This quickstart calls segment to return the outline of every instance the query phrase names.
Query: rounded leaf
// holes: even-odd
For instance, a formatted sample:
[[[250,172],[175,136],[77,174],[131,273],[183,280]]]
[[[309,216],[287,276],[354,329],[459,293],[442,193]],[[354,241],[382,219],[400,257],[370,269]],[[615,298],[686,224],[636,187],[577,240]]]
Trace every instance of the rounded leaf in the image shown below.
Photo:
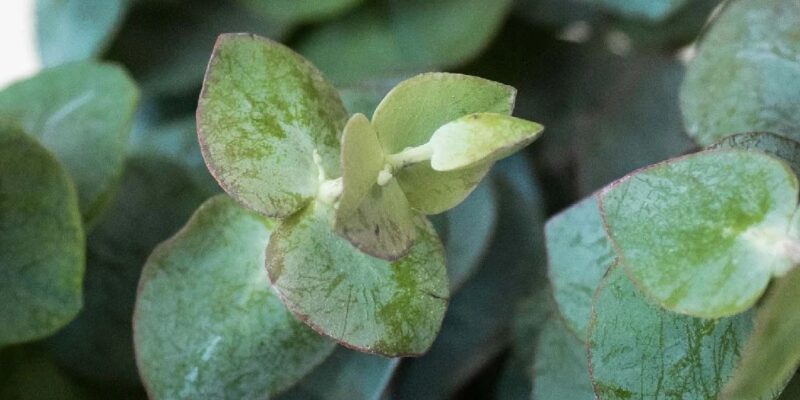
[[[719,150],[703,152],[667,161],[636,172],[612,184],[601,193],[601,208],[608,232],[623,265],[631,277],[646,294],[668,310],[700,317],[713,318],[736,314],[750,307],[763,293],[771,276],[785,272],[792,264],[783,247],[797,202],[798,180],[786,164],[763,153],[738,150]]]
[[[405,254],[411,246],[416,235],[415,217],[397,181],[392,178],[383,185],[378,185],[378,178],[385,165],[383,150],[370,123],[363,114],[355,114],[345,127],[342,142],[342,177],[343,191],[336,209],[334,230],[346,238],[361,251],[379,258],[394,260]]]
[[[263,262],[272,227],[271,222],[238,206],[226,196],[217,196],[207,201],[175,236],[157,247],[147,262],[142,273],[134,315],[134,340],[137,362],[142,379],[152,398],[189,399],[206,398],[223,399],[266,398],[294,384],[332,352],[334,345],[295,320],[270,289]]]
[[[703,37],[696,56],[689,65],[681,91],[681,106],[687,131],[699,144],[705,146],[734,133],[761,131],[775,132],[796,140],[800,139],[800,114],[797,106],[800,102],[800,37],[800,3],[790,0],[764,0],[760,1],[732,1],[727,4]]]
[[[202,152],[209,169],[226,192],[243,205],[268,216],[285,217],[297,211],[316,195],[319,184],[318,169],[313,156],[315,150],[320,154],[324,171],[331,177],[339,175],[339,135],[346,120],[346,112],[335,90],[308,61],[281,44],[250,34],[222,34],[218,39],[211,57],[197,108],[197,127]]]
[[[516,91],[512,87],[480,78],[452,73],[428,73],[422,74],[402,82],[388,93],[377,107],[371,120],[386,154],[398,153],[408,147],[416,147],[428,142],[435,131],[442,126],[467,114],[487,112],[511,115]],[[484,177],[491,165],[478,165],[456,171],[439,172],[434,170],[426,163],[418,163],[399,171],[396,176],[412,207],[425,214],[437,214],[451,208],[462,201]]]
[[[138,93],[134,82],[123,69],[115,65],[80,62],[44,70],[31,78],[14,84],[0,92],[0,114],[17,120],[28,134],[35,136],[58,160],[69,173],[77,189],[80,207],[84,220],[91,224],[109,202],[122,172],[129,133],[138,97]]]
[[[593,295],[609,268],[618,260],[607,236],[600,213],[597,197],[593,195],[581,201],[550,219],[545,226],[545,231],[548,260],[548,273],[556,305],[567,328],[585,342],[591,309]]]
[[[430,144],[432,152],[431,161],[431,167],[437,171],[450,171],[476,165],[490,163],[506,157],[525,147],[539,137],[544,127],[537,123],[496,113],[475,113],[464,116],[446,124],[437,129],[430,138]]]
[[[75,317],[82,305],[82,280],[84,273],[84,237],[75,190],[67,174],[53,156],[33,139],[16,129],[4,126],[0,130],[0,255],[0,302],[3,306],[0,315],[0,346],[39,339],[55,332]]]
[[[330,337],[350,348],[390,356],[420,355],[428,349],[438,333],[448,301],[448,286],[442,246],[430,223],[421,218],[417,219],[417,239],[407,255],[393,262],[372,257],[360,251],[330,229],[333,216],[333,209],[318,202],[283,222],[274,233],[267,249],[267,267],[273,286],[288,308],[300,319],[320,333]]]
[[[595,398],[588,372],[588,363],[584,342],[571,334],[561,320],[557,318],[551,318],[543,326],[539,335],[534,354],[533,377],[534,381],[532,399],[562,399],[589,400]]]
[[[620,267],[611,268],[596,294],[588,343],[591,378],[598,398],[611,400],[679,398],[684,399],[716,399],[738,360],[745,341],[752,328],[752,313],[715,320],[698,319],[669,312],[645,301],[637,292]]]
[[[776,134],[765,132],[750,132],[728,136],[708,147],[708,149],[724,149],[728,148],[760,151],[776,157],[785,161],[796,175],[800,175],[800,143],[794,140]]]

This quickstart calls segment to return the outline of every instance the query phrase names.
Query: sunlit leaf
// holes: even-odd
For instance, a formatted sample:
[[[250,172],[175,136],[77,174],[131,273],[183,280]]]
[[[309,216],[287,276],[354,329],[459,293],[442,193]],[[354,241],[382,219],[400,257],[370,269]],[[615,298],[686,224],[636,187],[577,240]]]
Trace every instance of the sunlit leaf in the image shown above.
[[[336,210],[334,229],[360,250],[373,256],[389,260],[397,259],[408,251],[413,242],[416,231],[413,214],[403,192],[396,180],[391,178],[382,185],[378,183],[380,173],[386,164],[382,147],[368,119],[362,114],[356,114],[350,119],[345,127],[342,139],[342,154],[341,158],[343,191]]]
[[[0,129],[0,255],[0,302],[3,306],[0,312],[0,346],[42,338],[55,332],[75,317],[82,305],[82,280],[84,273],[84,234],[78,209],[78,202],[74,187],[67,174],[51,154],[21,130],[4,125]]]
[[[269,216],[285,217],[295,212],[316,195],[318,186],[318,170],[313,158],[314,150],[320,154],[323,168],[329,177],[338,176],[339,136],[346,120],[345,110],[334,88],[330,86],[312,65],[288,48],[267,39],[247,34],[224,34],[219,37],[212,55],[198,106],[198,132],[204,157],[211,171],[225,190],[239,202],[249,208]]]
[[[786,164],[764,153],[738,150],[718,150],[699,153],[658,164],[632,174],[606,188],[601,194],[601,208],[609,233],[623,265],[631,277],[648,296],[669,310],[705,318],[715,318],[739,313],[750,307],[763,294],[770,277],[784,273],[793,264],[784,248],[791,218],[797,205],[798,185],[797,179]]]
[[[134,317],[134,340],[139,371],[150,395],[156,398],[192,398],[237,399],[267,397],[288,387],[298,381],[334,349],[333,343],[321,337],[294,319],[271,290],[264,265],[265,250],[272,228],[271,222],[241,208],[223,194],[205,203],[178,234],[158,247],[149,258],[142,273]]]
[[[138,96],[137,90],[134,83],[123,69],[114,65],[80,62],[44,70],[32,78],[14,84],[0,92],[0,114],[18,120],[26,132],[34,136],[53,154],[69,173],[77,188],[81,212],[85,221],[91,223],[108,203],[122,171],[126,145]]]
[[[752,327],[752,313],[746,313],[734,317],[715,320],[698,319],[669,312],[644,300],[627,278],[622,268],[615,266],[604,280],[595,299],[592,324],[589,331],[589,348],[592,380],[598,397],[604,399],[660,398],[715,399],[730,376]]]
[[[36,37],[40,57],[45,66],[55,66],[64,63],[96,57],[106,47],[124,16],[129,0],[36,0]]]
[[[267,269],[274,288],[289,309],[300,319],[317,331],[338,341],[350,348],[389,356],[420,355],[428,349],[438,333],[448,300],[448,286],[442,246],[430,223],[421,218],[417,220],[417,239],[407,255],[393,262],[373,257],[358,250],[330,229],[334,210],[320,202],[316,202],[283,222],[273,233],[267,252]]]
[[[548,272],[556,304],[564,320],[566,327],[585,342],[594,292],[607,271],[615,262],[617,258],[605,231],[599,209],[597,197],[593,195],[583,200],[550,219],[545,227],[548,261]]]
[[[450,171],[493,162],[514,153],[532,142],[539,137],[544,128],[539,124],[499,113],[475,113],[461,117],[438,128],[430,138],[431,155],[431,167],[437,171]]]
[[[760,1],[733,1],[728,3],[703,37],[696,56],[690,64],[681,92],[681,106],[687,131],[699,144],[706,146],[725,136],[742,132],[769,131],[800,140],[800,41],[800,3],[789,0],[764,0]]]
[[[480,78],[456,74],[430,73],[416,76],[399,84],[384,98],[375,111],[372,121],[384,150],[388,154],[398,153],[408,147],[418,146],[427,142],[438,128],[456,119],[472,113],[485,112],[511,114],[516,91],[511,87]],[[435,171],[426,163],[422,162],[403,169],[396,176],[412,207],[425,214],[436,214],[451,208],[463,200],[474,188],[487,172],[490,165],[480,165],[456,171],[441,172]]]

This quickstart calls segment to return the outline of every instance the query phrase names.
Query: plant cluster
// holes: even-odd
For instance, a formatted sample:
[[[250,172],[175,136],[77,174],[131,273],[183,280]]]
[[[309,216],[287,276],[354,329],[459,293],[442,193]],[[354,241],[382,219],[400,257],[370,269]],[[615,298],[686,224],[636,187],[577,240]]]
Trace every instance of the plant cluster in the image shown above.
[[[799,362],[800,224],[800,4],[795,0],[260,0],[218,1],[37,0],[38,49],[46,70],[0,90],[0,381],[0,399],[444,399],[448,398],[549,399],[794,399],[800,396]]]

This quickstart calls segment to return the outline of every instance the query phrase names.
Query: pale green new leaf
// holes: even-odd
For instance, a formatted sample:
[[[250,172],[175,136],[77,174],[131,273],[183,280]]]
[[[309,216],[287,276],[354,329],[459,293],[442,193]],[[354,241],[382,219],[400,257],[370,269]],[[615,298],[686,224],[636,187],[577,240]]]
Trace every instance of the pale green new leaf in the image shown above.
[[[627,278],[622,268],[614,266],[599,288],[594,302],[593,317],[589,332],[590,371],[596,394],[599,398],[607,400],[642,399],[716,399],[724,384],[730,377],[752,327],[752,313],[746,313],[733,317],[714,320],[698,319],[669,312],[644,300]]]
[[[800,58],[800,2],[793,0],[729,1],[702,40],[696,56],[690,64],[681,91],[681,106],[687,131],[699,144],[706,146],[730,134],[757,131],[769,131],[798,140],[800,135]]]
[[[385,165],[383,150],[369,121],[363,114],[356,114],[350,119],[345,127],[342,142],[341,158],[343,191],[336,210],[334,227],[335,231],[345,237],[360,250],[373,256],[393,261],[405,254],[412,244],[416,231],[413,214],[402,190],[395,179],[390,179],[383,185],[379,185],[378,178]]]
[[[532,142],[539,137],[544,128],[540,124],[498,113],[474,113],[459,118],[440,127],[434,132],[429,141],[432,153],[431,158],[431,167],[437,171],[450,171],[481,164],[491,163],[514,153]]]
[[[556,305],[564,320],[566,327],[581,339],[585,341],[591,310],[592,298],[599,284],[609,268],[616,262],[617,258],[605,231],[596,196],[592,195],[550,219],[545,226],[545,231],[548,259],[548,272]]]
[[[442,126],[468,114],[486,112],[511,115],[516,91],[511,87],[480,78],[450,73],[428,73],[419,75],[403,82],[390,91],[377,107],[371,120],[386,154],[398,153],[408,147],[419,146],[429,141],[434,132]],[[439,172],[434,170],[426,163],[417,163],[398,172],[396,176],[412,207],[425,214],[437,214],[451,208],[463,200],[483,178],[491,165],[478,165],[456,171]]]
[[[442,246],[429,223],[421,218],[417,220],[417,239],[407,255],[393,262],[373,257],[360,251],[330,229],[334,217],[332,208],[320,202],[316,202],[283,222],[272,236],[267,251],[267,269],[274,288],[289,309],[300,319],[320,333],[330,337],[350,348],[390,356],[420,355],[428,349],[437,335],[447,306],[448,286]]]
[[[740,364],[737,368],[731,381],[725,386],[721,400],[754,399],[780,391],[795,372],[800,362],[800,343],[797,339],[797,334],[800,330],[800,313],[796,312],[800,303],[800,269],[796,268],[784,277],[777,280],[766,299],[757,312],[754,332],[746,344]]]
[[[137,362],[143,382],[152,398],[187,399],[207,398],[222,399],[249,399],[269,397],[297,382],[333,351],[334,344],[318,335],[293,318],[270,288],[264,264],[265,251],[273,223],[242,208],[222,194],[211,199],[201,206],[183,229],[171,239],[156,248],[146,264],[142,273],[134,316],[134,340]]]
[[[198,105],[197,124],[201,148],[209,169],[226,192],[243,205],[268,216],[285,217],[297,211],[317,194],[319,171],[313,156],[315,150],[320,154],[323,168],[329,177],[339,176],[339,136],[346,121],[346,113],[335,89],[327,83],[314,66],[285,46],[267,39],[247,34],[224,34],[219,37],[211,58]]]
[[[3,306],[0,312],[0,346],[43,338],[55,332],[75,317],[82,305],[82,280],[84,272],[84,234],[80,219],[77,196],[68,175],[51,154],[30,137],[15,128],[4,125],[0,129],[0,278],[0,302]]]
[[[80,209],[84,220],[90,225],[107,204],[122,173],[125,151],[138,96],[136,85],[123,69],[115,65],[80,62],[44,70],[31,78],[11,85],[0,93],[0,115],[17,120],[27,133],[33,135],[53,154],[69,173],[78,191]]]
[[[763,153],[739,150],[714,150],[670,160],[636,172],[612,184],[601,193],[601,209],[610,236],[623,266],[646,295],[669,310],[699,317],[714,318],[736,314],[752,306],[764,291],[771,277],[784,273],[792,264],[784,249],[791,218],[797,205],[798,183],[790,168],[781,161]]]
[[[98,56],[110,40],[118,25],[122,22],[129,0],[36,0],[36,36],[39,53],[44,66],[54,66],[69,62],[92,58]]]

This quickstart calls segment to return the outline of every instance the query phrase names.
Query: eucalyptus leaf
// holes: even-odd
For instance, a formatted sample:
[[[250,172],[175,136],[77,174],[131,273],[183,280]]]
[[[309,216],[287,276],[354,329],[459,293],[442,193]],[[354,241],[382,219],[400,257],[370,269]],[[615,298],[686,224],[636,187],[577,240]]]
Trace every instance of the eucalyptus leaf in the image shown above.
[[[654,399],[671,398],[716,399],[724,384],[730,377],[752,328],[752,312],[733,317],[714,320],[699,319],[672,313],[650,304],[639,294],[620,267],[614,267],[603,281],[595,299],[592,323],[589,332],[590,371],[597,396],[603,399],[620,399],[643,398]]]
[[[3,306],[0,315],[0,346],[39,339],[55,332],[74,318],[82,306],[82,281],[84,273],[84,234],[80,219],[76,192],[66,172],[51,154],[33,138],[25,135],[21,130],[4,125],[0,129],[0,255],[0,302]]]
[[[591,312],[592,298],[598,286],[610,267],[616,262],[617,258],[606,233],[600,213],[597,197],[593,195],[581,201],[550,219],[545,226],[545,231],[548,259],[548,272],[556,305],[564,320],[566,327],[580,339],[585,341]]]
[[[610,236],[623,266],[646,295],[669,310],[699,317],[714,318],[736,314],[752,306],[764,291],[771,276],[784,274],[793,263],[784,248],[791,218],[797,205],[798,181],[787,165],[777,159],[762,153],[739,150],[717,150],[698,153],[652,166],[634,173],[612,184],[601,193],[601,210]]]
[[[362,114],[355,114],[343,129],[341,162],[343,190],[336,209],[334,229],[360,250],[375,257],[391,260],[395,260],[405,254],[410,248],[415,237],[416,229],[413,214],[402,190],[395,179],[391,178],[382,185],[378,183],[380,173],[386,165],[382,147],[368,119]]]
[[[334,216],[332,207],[320,202],[315,202],[302,211],[283,221],[273,234],[267,250],[267,268],[274,289],[295,316],[319,332],[353,349],[389,356],[412,356],[424,353],[431,345],[439,330],[449,296],[443,249],[433,228],[424,218],[417,218],[417,239],[407,255],[393,262],[373,257],[360,251],[330,229]]]
[[[111,206],[87,240],[87,262],[84,283],[84,307],[74,320],[46,341],[55,362],[73,375],[88,380],[103,382],[118,387],[140,386],[140,381],[134,357],[132,326],[131,322],[135,303],[137,282],[147,258],[155,246],[178,230],[211,192],[191,180],[189,172],[176,163],[162,157],[138,155],[130,158],[127,162],[118,192]]]
[[[770,155],[772,155],[785,161],[796,175],[800,175],[800,144],[796,141],[776,134],[765,132],[753,132],[733,135],[724,138],[708,147],[708,149],[724,149],[729,148],[761,151]]]
[[[691,0],[582,0],[588,3],[596,4],[621,15],[631,18],[638,18],[653,21],[659,21],[670,16],[686,4]]]
[[[346,112],[336,92],[310,63],[285,46],[258,36],[246,34],[223,34],[219,38],[212,54],[197,111],[198,133],[204,157],[210,170],[226,192],[243,205],[268,216],[285,217],[299,210],[316,195],[319,183],[318,169],[313,156],[315,150],[320,155],[324,171],[331,177],[339,175],[339,136],[346,121]]]
[[[248,6],[254,11],[262,13],[272,19],[288,24],[314,21],[333,17],[361,3],[364,0],[239,0],[244,4]]]
[[[590,400],[595,398],[591,381],[589,377],[588,364],[584,342],[570,334],[562,320],[556,317],[548,320],[543,326],[536,345],[535,360],[533,367],[533,389],[531,398],[538,400],[557,400],[561,399]]]
[[[134,316],[134,340],[139,371],[150,395],[155,398],[200,398],[233,399],[268,397],[291,386],[332,352],[334,345],[295,320],[270,289],[266,272],[263,267],[264,252],[272,230],[272,222],[241,208],[223,194],[206,202],[178,234],[158,247],[149,258],[142,273]]]
[[[90,225],[109,202],[116,184],[122,174],[126,145],[138,96],[135,84],[123,69],[114,65],[89,62],[78,62],[44,70],[32,78],[13,84],[0,92],[0,115],[16,119],[27,132],[35,137],[53,154],[69,173],[78,191],[80,209],[84,220]]]
[[[765,398],[774,393],[779,393],[797,369],[800,362],[800,343],[797,339],[797,333],[800,328],[800,315],[793,311],[797,310],[800,290],[800,269],[796,268],[782,278],[778,279],[764,302],[757,310],[755,328],[744,349],[740,363],[729,383],[725,386],[721,399],[750,399]]]
[[[408,0],[399,2],[372,2],[344,17],[313,29],[298,44],[299,51],[310,59],[338,85],[348,85],[370,78],[385,78],[401,72],[420,72],[456,66],[476,56],[494,37],[512,6],[512,0]]]
[[[291,389],[278,397],[278,400],[380,400],[390,382],[390,378],[399,363],[399,359],[392,359],[370,354],[360,353],[339,346],[330,357]]]
[[[681,106],[687,131],[700,145],[706,146],[728,135],[744,132],[765,131],[777,133],[796,140],[800,139],[800,57],[800,3],[790,0],[765,0],[761,1],[729,1],[701,40],[696,56],[690,64],[681,91]]]
[[[490,163],[506,157],[525,147],[539,137],[544,127],[536,123],[498,113],[474,113],[459,118],[442,126],[435,131],[429,141],[432,153],[431,158],[431,168],[437,171],[450,171],[481,164]]]
[[[510,332],[516,315],[516,305],[541,288],[546,279],[544,272],[545,253],[542,234],[544,219],[541,193],[532,175],[532,167],[520,154],[498,162],[489,178],[498,196],[498,218],[496,234],[480,267],[452,298],[440,333],[431,349],[424,356],[406,363],[399,369],[395,384],[396,398],[418,400],[448,398],[477,374],[511,342]]]
[[[70,62],[97,57],[109,42],[122,20],[130,0],[36,0],[36,37],[40,57],[44,66],[54,66]]]
[[[395,154],[407,148],[426,144],[437,129],[451,121],[469,114],[483,112],[510,114],[512,110],[516,91],[511,87],[480,78],[457,74],[443,73],[429,73],[419,75],[403,82],[390,91],[377,107],[371,120],[386,154]],[[435,171],[426,163],[417,163],[398,171],[395,175],[409,201],[411,207],[425,214],[437,214],[451,208],[462,201],[475,187],[489,170],[490,164],[474,166],[460,170],[443,172]]]

